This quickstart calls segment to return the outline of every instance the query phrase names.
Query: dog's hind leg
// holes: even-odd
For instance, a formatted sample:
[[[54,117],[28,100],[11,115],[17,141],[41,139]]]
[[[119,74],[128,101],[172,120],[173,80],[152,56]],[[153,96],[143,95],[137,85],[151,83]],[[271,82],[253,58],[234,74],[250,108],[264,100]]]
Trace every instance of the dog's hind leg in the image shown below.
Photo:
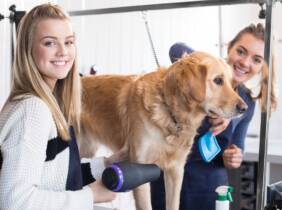
[[[144,184],[133,190],[133,193],[135,201],[136,206],[136,210],[152,210],[151,202],[150,191],[150,184],[146,183],[148,184]]]
[[[164,170],[165,192],[166,190],[166,210],[179,210],[180,196],[181,189],[183,178],[184,168],[184,164],[177,164],[179,165],[175,166],[172,168]]]
[[[79,150],[80,156],[82,158],[92,158],[96,153],[100,145],[100,144],[96,139],[95,141],[95,136],[90,133],[84,126],[81,126],[81,132],[78,133],[76,137],[77,137],[77,142]]]

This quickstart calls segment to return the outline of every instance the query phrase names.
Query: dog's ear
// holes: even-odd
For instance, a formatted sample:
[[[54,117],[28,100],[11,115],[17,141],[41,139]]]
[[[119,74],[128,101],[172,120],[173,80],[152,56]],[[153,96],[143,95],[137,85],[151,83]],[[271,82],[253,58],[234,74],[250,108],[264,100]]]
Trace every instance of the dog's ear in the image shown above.
[[[164,79],[164,83],[163,88],[164,92],[167,97],[170,96],[175,96],[177,91],[178,91],[178,87],[177,83],[178,83],[177,79],[176,74],[178,68],[178,64],[176,63],[174,63],[167,71],[167,73]]]
[[[194,100],[198,102],[202,102],[205,98],[206,90],[207,65],[200,65],[194,62],[183,62],[179,61],[172,65],[168,70],[164,83],[165,83],[164,87],[165,95],[176,96],[183,96],[189,101]]]
[[[188,100],[191,99],[200,102],[204,101],[206,94],[207,71],[207,67],[206,65],[198,64],[192,64],[194,65],[189,65],[187,69],[186,68],[182,70],[180,81],[179,84],[183,87],[180,87],[184,92]]]

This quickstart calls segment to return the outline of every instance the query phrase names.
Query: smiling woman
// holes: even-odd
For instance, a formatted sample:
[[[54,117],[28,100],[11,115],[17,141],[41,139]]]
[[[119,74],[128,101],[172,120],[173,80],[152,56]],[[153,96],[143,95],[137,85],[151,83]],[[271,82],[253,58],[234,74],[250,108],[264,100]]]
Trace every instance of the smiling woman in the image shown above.
[[[12,89],[8,98],[0,114],[0,143],[3,162],[0,174],[0,209],[39,209],[46,210],[79,209],[92,210],[94,203],[110,201],[115,198],[115,194],[104,187],[100,181],[94,181],[93,175],[95,170],[103,170],[104,162],[111,164],[110,159],[116,163],[117,159],[113,158],[92,160],[86,164],[81,164],[75,134],[79,132],[81,99],[80,78],[75,63],[76,51],[74,34],[68,16],[58,5],[44,4],[36,7],[26,14],[20,23],[17,40],[17,46],[13,68]]]
[[[258,94],[252,99],[259,99],[261,103],[261,109],[265,111],[265,105],[264,101],[266,100],[267,81],[268,75],[268,69],[267,65],[264,61],[264,26],[260,23],[256,25],[252,24],[250,26],[246,27],[239,32],[229,43],[228,48],[228,62],[233,68],[233,79],[235,86],[241,85],[247,82],[251,79],[259,74],[261,77],[260,81],[258,85],[260,90]],[[274,91],[273,87],[275,83],[275,75],[273,75],[271,83],[272,87],[271,98],[271,106],[272,110],[276,110],[277,100]],[[253,97],[252,92],[248,93]]]
[[[263,56],[264,48],[264,44],[263,40],[257,38],[250,34],[247,34],[241,38],[238,42],[231,46],[230,44],[229,49],[229,58],[228,60],[229,64],[233,66],[233,79],[237,84],[237,85],[246,81],[253,77],[256,74],[262,69],[263,63],[264,61]]]

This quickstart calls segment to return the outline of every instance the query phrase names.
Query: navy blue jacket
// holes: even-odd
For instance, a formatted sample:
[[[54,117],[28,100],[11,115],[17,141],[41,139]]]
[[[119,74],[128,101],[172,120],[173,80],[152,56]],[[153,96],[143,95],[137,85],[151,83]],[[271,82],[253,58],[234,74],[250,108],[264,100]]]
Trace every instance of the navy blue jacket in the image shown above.
[[[222,152],[214,159],[210,163],[206,163],[201,157],[198,148],[198,139],[208,131],[211,126],[207,118],[206,118],[198,130],[199,135],[195,139],[192,149],[185,166],[184,171],[184,175],[181,193],[180,210],[215,210],[215,205],[216,195],[215,190],[217,186],[224,185],[228,185],[227,171],[223,165]],[[223,151],[231,144],[234,144],[244,150],[244,142],[249,124],[253,116],[255,107],[255,103],[247,93],[247,90],[242,86],[238,86],[238,93],[246,103],[248,107],[247,111],[239,118],[232,119],[227,128],[222,133],[217,136],[217,140]],[[151,194],[153,210],[165,210],[165,190],[164,188],[163,175],[156,181],[151,183]]]

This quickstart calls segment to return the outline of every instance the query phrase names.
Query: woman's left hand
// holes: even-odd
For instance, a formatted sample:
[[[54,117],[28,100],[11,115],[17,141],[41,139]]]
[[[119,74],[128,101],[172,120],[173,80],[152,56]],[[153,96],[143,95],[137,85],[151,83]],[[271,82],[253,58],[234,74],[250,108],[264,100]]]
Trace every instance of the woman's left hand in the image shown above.
[[[223,118],[217,117],[219,118],[209,118],[209,122],[210,122],[212,126],[211,126],[210,130],[213,134],[215,136],[219,134],[226,129],[226,128],[229,124],[231,120],[229,119]]]
[[[239,168],[243,160],[243,157],[242,150],[234,144],[231,144],[223,153],[223,161],[226,168],[230,169],[234,169]]]

